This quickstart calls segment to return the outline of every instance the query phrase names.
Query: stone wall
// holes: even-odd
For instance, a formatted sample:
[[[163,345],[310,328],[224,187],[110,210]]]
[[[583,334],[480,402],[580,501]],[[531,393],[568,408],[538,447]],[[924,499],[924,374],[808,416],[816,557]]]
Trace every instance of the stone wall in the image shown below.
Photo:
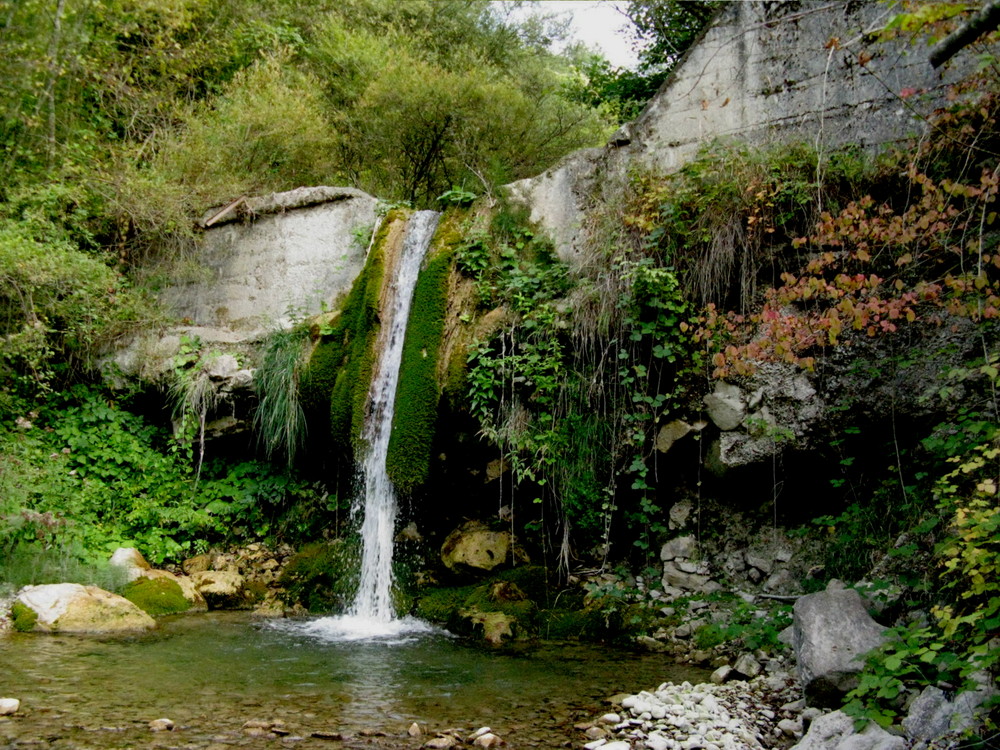
[[[589,150],[576,153],[542,175],[509,185],[512,195],[530,206],[532,218],[550,233],[563,260],[580,264],[580,243],[587,207],[634,163],[665,171],[677,169],[696,153],[700,145],[715,139],[732,137],[759,144],[781,140],[807,141],[821,150],[853,145],[870,149],[922,133],[927,117],[941,101],[947,84],[959,76],[956,68],[936,73],[928,61],[928,48],[919,42],[876,42],[869,32],[883,27],[897,9],[883,2],[733,2],[728,7],[635,121],[622,128],[602,151]],[[969,64],[968,55],[956,59],[954,65]]]
[[[249,200],[206,231],[198,253],[201,270],[195,279],[170,287],[161,297],[178,318],[186,318],[192,326],[234,332],[238,338],[252,339],[276,327],[288,327],[292,313],[302,315],[320,313],[322,302],[330,302],[348,291],[364,264],[366,247],[357,238],[366,235],[376,221],[375,198],[352,188],[315,187]]]

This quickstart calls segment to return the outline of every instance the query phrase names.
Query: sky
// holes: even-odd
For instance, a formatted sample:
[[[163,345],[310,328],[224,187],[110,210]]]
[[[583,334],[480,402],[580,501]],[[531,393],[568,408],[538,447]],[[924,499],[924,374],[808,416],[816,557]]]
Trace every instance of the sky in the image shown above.
[[[547,12],[562,15],[567,15],[572,19],[571,32],[576,40],[584,42],[589,46],[598,48],[613,65],[620,67],[632,67],[637,60],[631,48],[627,33],[628,21],[615,7],[624,3],[611,0],[542,0],[525,4]]]

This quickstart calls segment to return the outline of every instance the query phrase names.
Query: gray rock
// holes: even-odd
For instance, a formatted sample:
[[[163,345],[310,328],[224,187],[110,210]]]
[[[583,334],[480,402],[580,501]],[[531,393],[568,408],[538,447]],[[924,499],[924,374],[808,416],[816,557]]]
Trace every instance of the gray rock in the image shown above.
[[[758,550],[747,550],[744,556],[747,564],[759,570],[764,573],[769,574],[774,570],[774,562],[773,557],[765,552]]]
[[[762,670],[760,663],[756,660],[752,654],[746,653],[742,653],[738,658],[732,668],[740,674],[748,678],[756,677]]]
[[[693,535],[686,535],[685,536],[677,537],[666,542],[661,548],[660,559],[666,561],[691,558],[697,554],[697,541]]]
[[[203,370],[208,377],[214,380],[224,380],[229,378],[241,369],[236,357],[230,354],[219,354],[221,355],[207,357],[204,361]]]
[[[991,688],[988,679],[980,689],[959,694],[950,702],[944,692],[933,686],[926,687],[914,700],[902,722],[902,726],[909,738],[917,742],[927,742],[939,739],[952,733],[959,733],[977,726],[981,720],[981,706],[995,691]]]
[[[668,525],[671,530],[680,529],[685,527],[692,511],[692,504],[685,500],[674,504],[670,509],[668,513],[669,520]]]
[[[680,570],[674,562],[669,561],[664,563],[664,570],[662,584],[665,590],[669,587],[691,592],[710,593],[721,588],[718,584],[710,580],[708,575],[689,573]]]
[[[806,735],[790,750],[905,750],[907,743],[903,738],[890,734],[873,722],[860,733],[855,732],[853,719],[840,711],[835,711],[817,718],[812,722]]]
[[[694,428],[688,423],[681,420],[675,420],[661,427],[656,437],[655,446],[657,450],[664,453],[668,452],[675,442],[690,433]]]
[[[713,393],[704,396],[704,401],[709,418],[720,430],[727,431],[733,430],[740,426],[745,416],[745,408],[741,389],[737,386],[722,382],[718,382]]]
[[[723,665],[718,668],[711,674],[710,679],[712,683],[721,684],[728,680],[734,669],[728,665]]]
[[[771,574],[765,581],[762,586],[764,591],[772,593],[781,593],[788,594],[800,591],[801,587],[797,578],[791,571],[786,568],[782,568]]]
[[[778,722],[777,727],[783,734],[789,737],[796,738],[801,737],[803,732],[803,726],[801,720],[783,719]]]
[[[881,644],[886,628],[875,622],[869,615],[859,594],[853,590],[844,589],[827,591],[800,597],[793,607],[793,642],[798,663],[799,676],[806,698],[810,705],[834,707],[847,692],[857,685],[857,676],[863,666],[863,655]]]

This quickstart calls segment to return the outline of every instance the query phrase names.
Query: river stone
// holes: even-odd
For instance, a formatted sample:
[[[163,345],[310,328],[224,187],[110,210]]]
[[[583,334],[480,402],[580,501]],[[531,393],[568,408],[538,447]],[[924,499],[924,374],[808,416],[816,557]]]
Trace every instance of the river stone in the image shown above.
[[[0,698],[0,716],[16,714],[20,707],[20,702],[18,699],[8,698]]]
[[[37,613],[37,618],[33,630],[38,632],[57,633],[77,633],[98,634],[143,631],[155,628],[155,621],[138,607],[123,597],[93,586],[68,583],[25,586],[19,593],[15,601]]]
[[[126,578],[128,582],[130,582],[141,576],[152,567],[145,559],[141,553],[135,548],[130,547],[124,548],[119,547],[112,555],[109,561],[110,566],[121,571]]]
[[[433,738],[427,741],[423,746],[429,750],[448,750],[456,745],[457,741],[453,737],[447,736]]]
[[[167,718],[160,718],[149,722],[149,727],[153,732],[170,731],[174,731],[175,725],[173,721]]]
[[[883,642],[886,628],[878,624],[870,617],[858,592],[852,589],[829,590],[800,597],[793,607],[793,641],[798,662],[799,678],[809,705],[837,707],[846,693],[858,684],[857,676],[863,666],[863,655]]]
[[[246,604],[244,589],[245,580],[240,574],[230,571],[213,571],[194,572],[190,577],[195,587],[212,609],[238,608]]]
[[[511,553],[511,534],[506,531],[494,531],[477,521],[469,521],[450,533],[443,543],[441,550],[441,559],[445,566],[453,572],[462,573],[474,572],[479,574],[489,572],[502,565],[507,561]]]
[[[743,653],[738,658],[733,666],[734,671],[746,677],[751,679],[761,673],[762,669],[761,665],[753,655],[749,653]]]

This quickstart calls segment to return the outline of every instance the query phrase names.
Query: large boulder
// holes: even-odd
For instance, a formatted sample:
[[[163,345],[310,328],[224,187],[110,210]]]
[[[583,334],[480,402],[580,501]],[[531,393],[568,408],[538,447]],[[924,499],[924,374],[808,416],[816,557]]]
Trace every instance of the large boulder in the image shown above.
[[[470,521],[450,533],[443,543],[441,550],[441,558],[444,565],[452,572],[481,574],[491,572],[511,560],[515,553],[511,534],[506,531],[493,531],[480,522]]]
[[[854,719],[838,710],[819,717],[812,722],[806,735],[790,750],[905,750],[907,743],[902,737],[892,735],[872,721],[860,732],[856,732]]]
[[[84,586],[79,584],[63,583],[24,587],[18,594],[13,605],[16,626],[18,630],[54,633],[86,633],[95,634],[145,631],[155,627],[155,620],[127,599],[94,586]]]
[[[886,628],[874,621],[868,613],[862,598],[856,590],[830,587],[826,591],[801,597],[796,602],[793,609],[793,642],[798,662],[799,678],[809,705],[833,708],[839,706],[844,695],[858,684],[858,674],[863,667],[863,655],[883,643]]]

